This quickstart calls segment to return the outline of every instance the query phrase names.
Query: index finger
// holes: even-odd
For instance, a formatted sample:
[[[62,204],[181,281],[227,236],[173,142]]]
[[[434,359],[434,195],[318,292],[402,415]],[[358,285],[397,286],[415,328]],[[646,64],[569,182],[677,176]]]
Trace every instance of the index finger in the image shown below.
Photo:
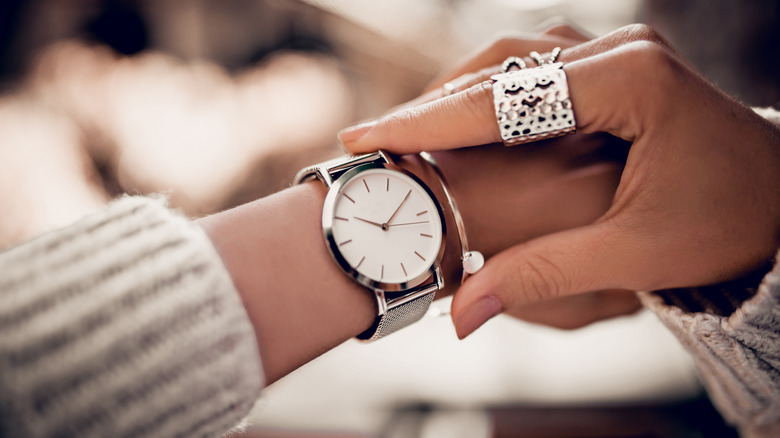
[[[556,47],[561,47],[565,49],[593,39],[593,36],[587,35],[570,24],[557,20],[549,26],[544,26],[542,32],[538,34],[524,35],[525,34],[508,35],[498,38],[487,45],[476,50],[457,65],[433,80],[425,89],[424,94],[441,87],[446,83],[465,75],[493,65],[499,65],[511,54],[519,54],[528,53],[535,50],[541,53],[552,51]]]
[[[383,149],[400,154],[451,149],[496,142],[501,140],[493,105],[492,81],[484,81],[462,92],[410,108],[406,108],[384,116],[372,122],[350,128],[339,133],[339,137],[345,147],[352,153],[360,153]]]
[[[383,117],[373,122],[348,129],[339,134],[344,146],[353,153],[362,153],[382,149],[401,154],[451,149],[497,142],[501,140],[493,102],[492,81],[484,81],[464,91],[412,108],[406,108]],[[633,42],[597,55],[588,57],[565,64],[564,69],[568,78],[571,100],[578,128],[588,132],[603,131],[631,141],[636,132],[623,126],[624,122],[631,126],[630,94],[637,92],[634,75],[625,72],[634,63],[631,52],[642,51],[651,46],[661,51],[666,49],[653,43]]]
[[[450,70],[433,80],[426,88],[425,92],[431,91],[441,87],[446,83],[469,73],[477,71],[489,66],[500,65],[507,57],[509,53],[523,54],[535,50],[541,53],[548,52],[556,47],[569,48],[583,41],[574,41],[556,36],[540,35],[526,38],[518,37],[509,37],[501,38],[493,42],[486,48],[481,48]]]
[[[442,98],[439,91],[430,92],[376,121],[348,128],[338,134],[346,149],[354,153],[368,152],[383,148],[400,153],[412,153],[424,150],[450,149],[499,141],[496,119],[486,116],[490,112],[492,96],[485,89],[485,81],[499,71],[497,66],[462,76],[456,80],[458,89],[466,89]],[[659,48],[672,55],[677,54],[656,31],[646,25],[630,25],[604,36],[564,50],[558,58],[569,63],[564,67],[567,74],[576,61],[611,53],[624,46],[646,43]],[[580,90],[578,85],[572,91],[572,100],[580,122],[583,109],[576,94]],[[612,97],[615,89],[608,86],[601,91]],[[423,120],[433,125],[422,127]],[[462,111],[471,111],[471,117]],[[626,77],[616,77],[619,82]],[[628,92],[636,92],[632,87]],[[607,120],[602,120],[600,124],[605,124]],[[588,87],[593,86],[586,81]]]

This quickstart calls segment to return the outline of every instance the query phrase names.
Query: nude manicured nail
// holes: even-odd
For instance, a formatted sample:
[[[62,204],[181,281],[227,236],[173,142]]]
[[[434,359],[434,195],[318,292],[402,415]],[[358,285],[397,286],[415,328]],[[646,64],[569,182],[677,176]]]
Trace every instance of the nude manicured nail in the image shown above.
[[[357,141],[361,138],[376,125],[377,121],[372,121],[363,123],[350,127],[344,129],[337,134],[342,143],[345,144]]]
[[[493,296],[484,296],[468,306],[461,312],[453,317],[459,339],[462,339],[472,333],[490,319],[502,312],[502,308],[501,304],[497,298]]]

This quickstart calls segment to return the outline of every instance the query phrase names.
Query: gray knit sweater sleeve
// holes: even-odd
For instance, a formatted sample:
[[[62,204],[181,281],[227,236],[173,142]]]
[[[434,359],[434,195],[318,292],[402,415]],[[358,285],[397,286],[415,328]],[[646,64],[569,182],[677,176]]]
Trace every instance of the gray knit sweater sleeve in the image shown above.
[[[0,253],[0,437],[125,437],[220,436],[238,424],[249,411],[263,386],[261,365],[252,326],[228,274],[206,235],[194,224],[168,210],[161,201],[137,197],[126,197],[73,225]]]
[[[677,337],[693,356],[702,381],[714,403],[727,421],[738,427],[742,436],[780,437],[780,262],[762,280],[758,276],[750,289],[750,277],[726,284],[705,288],[641,294],[641,299]],[[779,252],[776,260],[780,260]]]

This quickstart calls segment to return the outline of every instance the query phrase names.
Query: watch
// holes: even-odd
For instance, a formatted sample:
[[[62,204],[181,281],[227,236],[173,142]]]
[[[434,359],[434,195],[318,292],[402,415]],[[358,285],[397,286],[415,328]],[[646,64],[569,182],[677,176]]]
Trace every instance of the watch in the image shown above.
[[[371,154],[343,157],[302,169],[295,178],[296,184],[316,177],[329,188],[323,205],[322,224],[324,239],[330,254],[344,273],[374,294],[377,304],[377,315],[371,328],[356,337],[361,340],[372,341],[388,335],[420,319],[427,311],[436,293],[444,284],[440,264],[445,250],[446,228],[441,206],[429,188],[416,176],[396,166],[388,153],[381,151]]]

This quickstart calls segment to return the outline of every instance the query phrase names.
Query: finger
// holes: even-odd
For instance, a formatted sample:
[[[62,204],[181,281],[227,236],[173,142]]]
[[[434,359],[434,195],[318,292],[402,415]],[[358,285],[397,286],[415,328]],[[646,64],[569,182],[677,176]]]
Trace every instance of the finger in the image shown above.
[[[599,321],[632,314],[640,310],[642,306],[635,293],[630,291],[614,290],[605,290],[543,301],[526,305],[507,311],[507,314],[519,319],[529,322],[567,330],[578,329]]]
[[[573,23],[569,22],[561,22],[557,19],[549,23],[544,23],[539,26],[543,35],[555,36],[568,39],[580,43],[596,38],[595,35],[590,34]]]
[[[342,131],[339,135],[345,147],[353,153],[361,153],[382,149],[401,154],[465,147],[501,141],[498,126],[495,116],[491,81],[485,81],[462,92],[415,107],[397,111],[370,123]],[[637,107],[632,97],[638,94],[636,83],[647,84],[641,92],[646,93],[649,87],[658,85],[653,73],[659,63],[666,63],[664,49],[653,44],[636,42],[613,49],[608,52],[569,63],[564,66],[568,81],[577,127],[584,132],[604,131],[630,141],[638,135],[640,116],[634,113]]]
[[[455,295],[452,304],[452,313],[458,337],[463,339],[491,318],[502,312],[520,309],[525,305],[601,289],[627,289],[623,285],[628,284],[631,272],[635,269],[628,261],[635,259],[630,245],[625,244],[629,239],[609,222],[602,222],[587,227],[561,232],[536,239],[509,249],[489,259],[481,271],[468,279]]]
[[[359,153],[382,149],[401,154],[450,149],[500,141],[500,135],[493,107],[492,83],[483,82],[457,94],[412,108],[405,109],[382,117],[376,121],[348,129],[338,134],[346,149],[353,153]]]
[[[391,114],[400,111],[412,108],[455,94],[487,80],[498,71],[498,66],[490,65],[489,67],[470,73],[465,74],[448,81],[449,86],[452,87],[449,91],[440,87],[424,92],[419,96],[409,101],[403,103],[391,109],[387,114]]]
[[[494,55],[483,57],[484,65],[477,62],[472,63],[473,69],[456,69],[464,72],[456,77],[457,71],[445,74],[444,80],[437,80],[419,97],[398,107],[394,110],[399,110],[422,104],[443,97],[445,93],[442,87],[445,82],[452,84],[452,93],[467,89],[474,85],[489,79],[494,74],[499,72],[501,64],[507,57],[522,53],[527,53],[533,50],[544,52],[533,44],[540,41],[552,42],[549,36],[542,36],[534,39],[509,38],[492,43],[487,50],[494,51],[493,45],[499,46]],[[660,45],[672,53],[676,53],[663,37],[652,28],[646,25],[635,24],[621,28],[599,38],[592,39],[573,28],[566,26],[555,26],[544,32],[561,33],[578,37],[567,41],[559,40],[558,46],[564,48],[557,60],[563,62],[570,62],[599,54],[632,42],[644,41]],[[535,65],[534,61],[527,57],[526,62],[530,65]],[[524,52],[519,50],[527,48],[525,44],[532,48]],[[542,46],[551,50],[555,46]],[[587,38],[582,41],[578,38]]]
[[[567,48],[583,42],[578,39],[571,39],[551,34],[549,35],[536,35],[532,37],[525,37],[517,36],[501,38],[477,50],[458,65],[434,79],[425,89],[420,96],[395,108],[391,112],[413,107],[438,99],[455,92],[465,90],[479,83],[489,79],[492,75],[498,72],[500,66],[508,56],[526,56],[525,60],[530,66],[535,62],[526,55],[532,51],[547,52],[552,50],[556,47]],[[443,89],[445,82],[451,88],[449,92]]]
[[[525,56],[532,51],[543,52],[552,51],[555,47],[568,48],[592,39],[596,36],[586,34],[583,30],[576,29],[572,23],[561,23],[559,19],[547,25],[543,24],[540,27],[542,33],[529,35],[510,35],[497,39],[486,46],[480,47],[459,64],[435,79],[426,87],[425,93],[435,90],[452,81],[468,73],[475,72],[490,66],[500,64],[509,56]]]
[[[550,51],[557,47],[568,48],[580,42],[556,35],[536,35],[528,37],[520,37],[516,36],[504,37],[492,42],[487,47],[481,47],[456,66],[433,80],[426,88],[425,92],[439,89],[446,83],[454,80],[466,74],[476,72],[490,66],[500,65],[508,56],[526,56],[533,50],[541,53]]]
[[[487,139],[498,140],[497,122],[484,117],[478,119],[486,124],[477,126],[475,131],[461,135],[465,128],[475,127],[474,122],[456,126],[453,122],[462,120],[465,115],[462,111],[484,115],[492,106],[492,97],[486,100],[481,98],[490,97],[490,93],[485,93],[484,82],[489,80],[491,75],[498,71],[498,67],[494,66],[463,76],[456,81],[456,94],[441,98],[441,92],[433,91],[414,101],[415,106],[406,106],[375,121],[345,129],[338,135],[345,148],[354,153],[368,152],[382,148],[401,153],[411,153],[423,150],[437,150],[485,144]],[[620,49],[642,46],[641,42],[658,47],[680,59],[669,47],[660,35],[651,28],[643,25],[632,25],[620,29],[606,36],[563,51],[559,57],[562,62],[568,63],[566,71],[570,75],[576,60],[586,60],[597,55],[607,55]],[[611,74],[596,77],[602,79],[609,77],[625,83],[625,68],[631,68],[631,64],[610,66],[602,65],[603,72]],[[581,81],[590,88],[605,93],[607,98],[616,94],[608,82],[600,80],[606,87],[591,87],[587,81]],[[581,113],[582,109],[575,94],[581,87],[572,87],[572,100],[577,114]],[[449,115],[440,111],[454,110],[451,120],[447,120]],[[365,135],[374,128],[379,128],[372,136]],[[419,124],[436,122],[423,128]],[[477,104],[485,106],[476,111]],[[605,125],[607,121],[603,120],[598,125]],[[411,134],[422,135],[414,139]],[[654,71],[652,64],[649,71]],[[570,87],[573,82],[570,76]],[[628,91],[635,92],[636,88]]]

